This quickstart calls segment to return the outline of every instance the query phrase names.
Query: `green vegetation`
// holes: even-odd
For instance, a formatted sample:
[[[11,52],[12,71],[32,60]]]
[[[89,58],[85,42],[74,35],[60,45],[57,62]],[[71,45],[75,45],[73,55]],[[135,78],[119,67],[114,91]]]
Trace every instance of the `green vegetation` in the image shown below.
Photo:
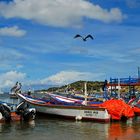
[[[104,83],[104,81],[93,81],[95,82],[91,81],[77,81],[68,85],[66,85],[59,87],[52,87],[46,90],[47,91],[65,91],[66,89],[70,90],[79,91],[83,91],[84,89],[84,83],[87,82],[87,88],[88,92],[100,92]]]
[[[102,90],[103,84],[104,86],[104,81],[78,81],[71,83],[67,85],[64,85],[60,87],[52,87],[47,89],[43,89],[38,92],[57,92],[55,91],[61,92],[65,92],[66,90],[77,93],[83,93],[84,91],[84,83],[87,82],[87,89],[88,93],[99,93],[103,92]],[[128,86],[122,86],[120,90],[120,93],[126,93],[130,92],[130,87]],[[135,91],[136,91],[140,92],[140,88],[139,86],[135,86]],[[131,91],[133,90],[132,88]]]

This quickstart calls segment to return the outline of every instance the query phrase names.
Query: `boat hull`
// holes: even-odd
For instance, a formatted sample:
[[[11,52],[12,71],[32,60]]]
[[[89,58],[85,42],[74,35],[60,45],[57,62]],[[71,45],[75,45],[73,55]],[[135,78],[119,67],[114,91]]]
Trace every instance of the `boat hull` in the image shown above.
[[[20,94],[19,96],[23,99],[30,104],[31,107],[36,108],[36,111],[42,113],[61,116],[68,118],[73,118],[77,120],[93,120],[105,122],[109,122],[110,120],[110,116],[107,110],[105,109],[107,108],[95,107],[80,105],[71,105],[73,106],[69,105],[64,105],[50,104],[37,101],[34,100],[30,98],[24,96]]]
[[[83,106],[74,107],[72,106],[62,106],[50,105],[42,106],[35,104],[31,104],[38,112],[43,113],[54,115],[63,116],[66,118],[73,118],[77,120],[95,120],[104,122],[108,122],[110,121],[110,117],[108,113],[105,109],[97,108],[86,108]]]

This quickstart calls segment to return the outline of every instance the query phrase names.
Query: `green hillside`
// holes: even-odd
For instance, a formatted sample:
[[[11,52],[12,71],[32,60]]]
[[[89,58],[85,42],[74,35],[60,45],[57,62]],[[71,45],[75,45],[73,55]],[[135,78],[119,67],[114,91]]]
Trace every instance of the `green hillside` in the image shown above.
[[[66,90],[71,91],[77,92],[79,93],[83,93],[84,89],[84,83],[87,82],[87,90],[89,93],[93,93],[102,92],[102,88],[104,84],[104,81],[80,81],[82,80],[71,83],[67,85],[65,85],[58,87],[53,87],[46,89],[41,90],[39,91],[46,92],[44,91],[51,92],[57,92],[55,91],[61,92],[65,92]],[[130,91],[130,87],[128,86],[124,86],[126,87],[121,87],[121,88],[120,92],[123,93],[131,92]],[[140,88],[139,86],[135,86],[135,91],[136,91],[140,92]]]
[[[68,85],[66,85],[59,87],[53,87],[46,90],[49,91],[65,91],[67,88],[67,90],[82,91],[84,88],[84,83],[87,82],[87,90],[92,92],[97,91],[95,92],[100,92],[104,83],[103,81],[77,81]]]

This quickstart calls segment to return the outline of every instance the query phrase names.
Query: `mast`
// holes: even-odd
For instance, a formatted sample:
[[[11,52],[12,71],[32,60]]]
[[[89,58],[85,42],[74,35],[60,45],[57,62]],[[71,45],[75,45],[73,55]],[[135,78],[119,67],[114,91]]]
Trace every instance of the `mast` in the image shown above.
[[[138,67],[138,80],[140,80],[140,67]]]
[[[85,88],[84,92],[85,96],[85,100],[83,101],[85,101],[85,105],[87,105],[87,82],[85,82],[84,85],[84,90]]]
[[[120,79],[118,77],[118,98],[120,98],[120,88],[121,90],[120,83]]]

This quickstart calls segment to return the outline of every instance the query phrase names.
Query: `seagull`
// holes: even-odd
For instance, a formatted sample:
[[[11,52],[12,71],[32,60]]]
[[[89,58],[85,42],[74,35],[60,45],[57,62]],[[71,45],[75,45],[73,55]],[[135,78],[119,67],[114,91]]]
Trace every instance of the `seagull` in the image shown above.
[[[91,38],[93,40],[94,39],[93,36],[90,35],[90,34],[85,37],[80,36],[82,35],[77,34],[77,36],[76,34],[74,38],[76,38],[80,37],[84,40],[82,41],[87,41],[87,38]]]

